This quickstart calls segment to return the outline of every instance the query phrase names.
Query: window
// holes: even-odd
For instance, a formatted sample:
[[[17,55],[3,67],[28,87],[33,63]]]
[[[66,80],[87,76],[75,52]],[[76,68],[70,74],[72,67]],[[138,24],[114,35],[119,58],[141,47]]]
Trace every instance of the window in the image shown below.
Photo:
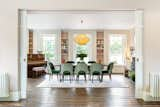
[[[57,62],[57,48],[56,39],[56,35],[54,34],[41,34],[42,45],[41,43],[43,54],[45,54],[45,58],[46,60],[54,62],[54,63]]]
[[[89,53],[88,55],[89,51],[88,53],[89,48],[88,50],[88,45],[80,45],[76,44],[76,55],[79,54],[87,54],[87,57],[84,58],[84,62],[86,62],[86,64],[89,60]],[[76,62],[80,61],[78,60],[80,59],[76,59]]]
[[[124,51],[126,46],[126,41],[125,37],[126,39],[125,35],[113,34],[112,33],[109,37],[109,61],[112,62],[116,62],[116,64],[120,65],[124,65],[125,63]]]
[[[86,56],[83,60],[84,60],[84,62],[88,63],[88,61],[92,59],[92,51],[93,47],[92,49],[93,46],[91,46],[92,44],[92,39],[90,34],[86,34],[89,38],[89,42],[85,45],[78,45],[77,42],[76,44],[74,40],[73,43],[73,60],[75,60],[77,62],[81,60],[75,56],[77,56],[77,54],[82,54],[80,53],[87,54],[87,58]],[[77,36],[78,34],[77,32],[76,35],[75,33],[73,37]]]

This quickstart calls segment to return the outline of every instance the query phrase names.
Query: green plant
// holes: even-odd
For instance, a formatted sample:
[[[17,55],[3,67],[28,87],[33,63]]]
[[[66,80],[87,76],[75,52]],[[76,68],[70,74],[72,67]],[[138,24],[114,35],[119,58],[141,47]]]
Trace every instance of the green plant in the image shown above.
[[[82,54],[77,54],[77,56],[76,57],[81,59],[79,60],[83,60],[85,56],[86,58],[87,56],[87,54],[86,54],[80,53]]]
[[[135,71],[130,71],[129,73],[129,77],[134,81],[135,81]]]
[[[87,54],[87,49],[86,45],[80,46],[82,45],[77,45],[77,54]]]
[[[47,60],[51,60],[54,56],[54,54],[48,51],[45,52],[46,58]]]

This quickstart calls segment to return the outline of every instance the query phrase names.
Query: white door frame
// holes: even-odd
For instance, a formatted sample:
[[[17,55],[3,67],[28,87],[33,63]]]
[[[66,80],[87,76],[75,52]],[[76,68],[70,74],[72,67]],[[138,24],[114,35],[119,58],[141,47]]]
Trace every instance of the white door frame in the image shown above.
[[[136,73],[135,84],[135,97],[138,98],[142,98],[143,100],[143,92],[144,94],[143,90],[144,84],[143,80],[144,78],[143,59],[143,37],[144,33],[143,35],[144,29],[144,10],[136,10],[135,13],[135,59],[136,57],[135,62],[135,73],[136,71],[135,75]]]
[[[143,19],[143,10],[127,10],[130,11],[135,11],[135,30],[136,48],[136,74],[135,91],[135,98],[138,98],[143,99]],[[27,87],[27,56],[28,42],[28,38],[27,21],[27,11],[25,10],[20,10],[19,12],[21,16],[20,18],[20,22],[21,22],[19,26],[20,26],[20,53],[19,55],[20,59],[19,63],[20,61],[20,86],[21,98],[24,99],[27,97],[26,91]],[[101,10],[87,10],[87,12],[101,12]],[[63,10],[55,10],[56,13],[56,11],[61,12],[70,12],[70,9],[69,11]],[[116,11],[114,10],[102,10],[103,12],[106,11]],[[126,10],[116,10],[119,11],[128,11]],[[77,10],[73,10],[74,12]],[[79,10],[76,11],[79,12]],[[83,11],[85,11],[84,9]]]
[[[19,41],[20,39],[19,44],[19,58],[20,56],[19,60],[20,59],[19,63],[20,73],[19,72],[20,76],[20,98],[22,99],[26,99],[27,97],[27,61],[28,45],[28,41],[29,41],[28,39],[29,35],[28,37],[29,33],[27,27],[27,11],[25,10],[19,10]]]

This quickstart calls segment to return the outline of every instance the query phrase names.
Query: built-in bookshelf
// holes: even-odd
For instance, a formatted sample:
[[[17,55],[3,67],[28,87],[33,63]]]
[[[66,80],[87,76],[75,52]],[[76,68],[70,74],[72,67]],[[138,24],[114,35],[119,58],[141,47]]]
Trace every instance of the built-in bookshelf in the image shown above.
[[[97,54],[97,62],[101,64],[105,63],[104,62],[104,32],[103,31],[101,32],[97,32],[97,38],[96,42]]]
[[[31,30],[29,30],[29,44],[28,53],[31,54],[33,53],[33,31]]]
[[[68,59],[68,49],[69,51],[68,46],[69,41],[68,38],[68,32],[66,32],[62,31],[61,34],[61,63],[65,63]]]

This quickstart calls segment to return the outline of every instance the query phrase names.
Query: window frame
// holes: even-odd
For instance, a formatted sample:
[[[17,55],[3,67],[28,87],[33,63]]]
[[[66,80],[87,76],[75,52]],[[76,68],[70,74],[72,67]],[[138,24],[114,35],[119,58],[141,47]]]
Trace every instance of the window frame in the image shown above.
[[[124,34],[113,33],[109,34],[108,44],[109,42],[108,47],[108,51],[109,49],[108,54],[108,60],[109,62],[113,62],[114,61],[110,61],[110,55],[111,57],[110,53],[111,55],[110,50],[110,41],[111,43],[110,38],[113,37],[122,37],[122,56],[123,62],[122,60],[123,63],[122,64],[118,63],[115,63],[115,65],[122,66],[126,65],[125,51],[127,48],[127,35],[125,34]]]
[[[57,46],[56,50],[57,56],[56,61],[50,61],[55,64],[60,64],[61,62],[61,34],[60,36],[61,32],[60,30],[38,30],[36,31],[37,35],[37,42],[36,40],[37,46],[37,51],[40,50],[44,50],[42,49],[43,47],[43,42],[41,38],[43,38],[43,36],[41,35],[47,34],[51,34],[56,35],[56,43],[55,44],[57,45],[56,48]]]
[[[75,60],[74,55],[74,48],[75,42],[73,41],[74,39],[74,34],[87,34],[91,35],[91,37],[90,41],[92,41],[91,45],[92,43],[91,47],[96,47],[96,31],[94,30],[71,30],[73,31],[68,31],[69,33],[69,60]],[[91,56],[90,60],[96,60],[96,48],[91,48],[90,54],[91,52]]]
[[[85,45],[88,46],[87,49],[88,49],[87,52],[88,61],[86,62],[87,64],[89,60],[90,61],[92,58],[92,51],[93,49],[89,47],[92,47],[92,45],[93,41],[91,35],[92,37],[92,35],[88,33],[83,33],[85,34],[85,36],[86,34],[89,39],[89,42]],[[77,60],[76,56],[77,52],[76,54],[77,51],[77,47],[78,45],[74,40],[73,42],[73,59],[78,62],[80,60]],[[78,35],[82,33],[75,33],[73,36],[74,38]],[[85,56],[84,60],[86,58]]]

